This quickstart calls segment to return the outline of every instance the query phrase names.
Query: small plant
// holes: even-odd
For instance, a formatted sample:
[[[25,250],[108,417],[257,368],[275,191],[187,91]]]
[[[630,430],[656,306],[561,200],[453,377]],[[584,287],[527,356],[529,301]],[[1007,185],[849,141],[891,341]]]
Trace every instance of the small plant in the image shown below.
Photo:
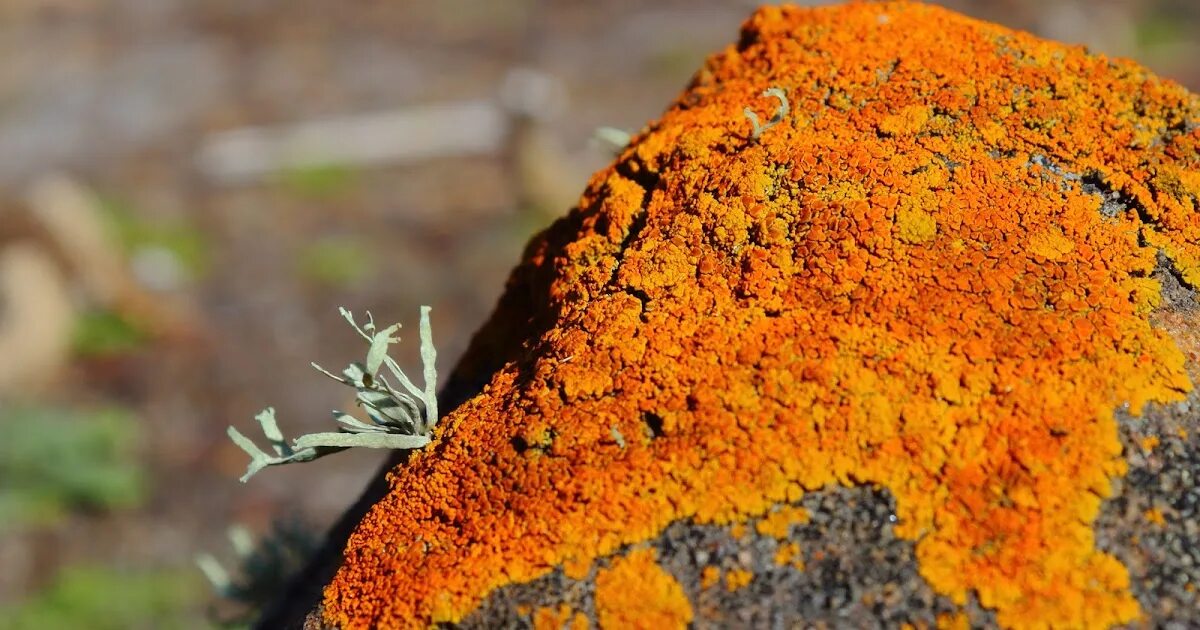
[[[18,404],[8,407],[0,403],[0,466],[0,536],[11,526],[53,524],[74,509],[105,510],[137,506],[146,495],[146,480],[137,458],[140,425],[131,413],[118,408],[88,410]]]
[[[757,141],[765,131],[780,123],[788,114],[790,110],[789,102],[784,91],[778,87],[767,88],[762,94],[763,97],[776,97],[780,102],[773,115],[766,123],[762,124],[756,113],[748,106],[743,110],[744,115],[752,124],[751,138]]]
[[[338,431],[302,435],[289,445],[278,428],[273,408],[267,408],[255,416],[275,453],[274,457],[261,450],[232,426],[227,431],[231,439],[252,458],[247,471],[241,478],[242,483],[267,466],[310,461],[319,457],[353,447],[396,449],[418,449],[430,443],[433,429],[438,419],[436,392],[436,352],[433,345],[429,318],[430,306],[421,306],[419,327],[421,360],[423,367],[424,388],[418,388],[387,353],[389,346],[400,339],[392,336],[400,327],[399,323],[378,330],[369,311],[367,322],[360,327],[348,310],[340,307],[339,312],[370,345],[364,363],[352,362],[338,377],[313,362],[315,369],[335,380],[356,390],[356,404],[364,408],[373,425],[338,410],[333,411],[334,418],[340,425]],[[399,390],[381,373],[384,368],[395,378]]]
[[[320,540],[311,527],[296,516],[275,520],[267,534],[257,544],[248,529],[240,525],[231,526],[226,532],[236,557],[235,569],[231,572],[210,553],[198,553],[194,561],[212,586],[218,596],[236,605],[238,612],[232,615],[219,615],[215,608],[209,612],[213,620],[222,625],[246,624],[254,620],[319,547]]]

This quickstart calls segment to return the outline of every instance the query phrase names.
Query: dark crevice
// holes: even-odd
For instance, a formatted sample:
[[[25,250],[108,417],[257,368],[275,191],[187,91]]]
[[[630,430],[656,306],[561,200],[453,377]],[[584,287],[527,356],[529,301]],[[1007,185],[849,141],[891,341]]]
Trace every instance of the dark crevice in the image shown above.
[[[633,217],[628,230],[621,243],[619,251],[622,255],[638,237],[647,225],[647,211],[644,204],[639,212]]]
[[[617,264],[613,266],[608,282],[609,286],[615,286],[617,275],[624,260],[624,254],[641,235],[648,223],[648,209],[653,192],[659,184],[661,176],[646,169],[640,162],[630,160],[617,163],[616,170],[621,176],[634,182],[644,190],[639,210],[631,220],[629,227],[620,244],[617,254]],[[624,287],[620,289],[639,300],[641,304],[641,321],[646,321],[645,315],[651,298],[644,290],[633,287]]]
[[[647,313],[650,309],[649,306],[652,299],[645,291],[639,288],[631,287],[624,287],[623,291],[628,295],[632,296],[640,302],[640,318],[643,323],[648,323]]]
[[[660,182],[660,176],[656,173],[649,170],[640,161],[632,159],[619,162],[616,166],[616,170],[619,175],[637,184],[643,191],[643,197],[640,203],[640,210],[633,218],[626,234],[622,240],[620,247],[622,253],[635,241],[646,226],[648,210],[652,195]]]
[[[1126,193],[1114,189],[1105,182],[1102,173],[1093,171],[1086,174],[1081,178],[1082,189],[1084,193],[1096,195],[1101,197],[1100,213],[1107,218],[1114,218],[1126,211],[1139,207],[1136,201]]]
[[[519,455],[523,455],[531,451],[540,452],[544,454],[549,452],[553,444],[556,434],[552,431],[547,431],[545,435],[540,441],[532,442],[526,437],[518,434],[509,440],[515,452]]]
[[[1106,182],[1102,173],[1095,171],[1084,174],[1080,181],[1083,187],[1083,191],[1100,196],[1103,200],[1100,209],[1101,214],[1110,218],[1115,217],[1124,212],[1134,211],[1139,219],[1140,225],[1137,236],[1138,247],[1150,247],[1146,234],[1146,230],[1154,230],[1157,222],[1149,213],[1147,209],[1131,195],[1123,190],[1115,188]],[[1143,273],[1138,275],[1147,275]]]
[[[615,167],[617,174],[639,185],[644,190],[643,207],[647,204],[651,194],[658,185],[660,180],[659,174],[651,170],[639,159],[632,155],[630,158],[617,163]]]
[[[665,436],[663,425],[663,418],[654,412],[643,412],[642,417],[643,422],[646,426],[652,438],[657,439]]]

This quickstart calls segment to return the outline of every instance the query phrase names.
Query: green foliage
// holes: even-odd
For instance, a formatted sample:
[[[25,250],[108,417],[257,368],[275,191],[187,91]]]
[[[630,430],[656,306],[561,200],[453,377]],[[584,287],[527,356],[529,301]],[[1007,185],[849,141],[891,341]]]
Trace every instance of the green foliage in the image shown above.
[[[99,356],[125,353],[137,349],[147,340],[147,334],[133,323],[114,312],[106,310],[94,310],[83,313],[76,321],[72,343],[75,353],[82,356]]]
[[[298,260],[299,272],[303,278],[325,285],[336,287],[345,287],[357,285],[368,278],[375,266],[373,258],[364,244],[353,239],[341,237],[331,237],[319,240],[301,251]]]
[[[146,249],[161,249],[171,253],[183,269],[193,278],[202,276],[209,264],[209,244],[203,233],[191,226],[177,221],[150,221],[143,217],[133,206],[117,198],[103,197],[98,200],[102,212],[126,254],[131,255]]]
[[[26,601],[6,606],[0,606],[0,630],[39,630],[85,628],[92,630],[119,630],[195,628],[200,624],[186,621],[183,611],[197,604],[202,594],[199,582],[192,573],[180,571],[127,572],[101,567],[70,567],[61,571],[52,585]]]
[[[344,195],[355,187],[357,183],[356,172],[347,166],[336,164],[321,164],[294,168],[281,172],[280,182],[285,190],[301,198],[320,200],[330,200]]]
[[[4,437],[0,442],[0,530],[24,524],[42,524],[56,520],[73,508],[105,509],[134,506],[142,500],[145,490],[145,480],[132,451],[139,433],[136,421],[127,413],[115,408],[85,412],[45,407],[19,406],[0,409],[0,432]]]

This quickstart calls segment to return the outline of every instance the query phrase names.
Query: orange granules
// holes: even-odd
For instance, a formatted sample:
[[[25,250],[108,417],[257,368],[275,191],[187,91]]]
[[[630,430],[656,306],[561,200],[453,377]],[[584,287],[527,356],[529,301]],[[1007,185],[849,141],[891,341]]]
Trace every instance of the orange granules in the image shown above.
[[[720,580],[721,573],[719,568],[714,566],[705,566],[701,573],[700,584],[702,589],[710,588],[718,583]]]
[[[691,605],[679,582],[657,564],[654,549],[631,551],[627,556],[614,559],[611,566],[598,572],[596,579],[595,600],[597,622],[601,630],[616,630],[628,628],[661,629],[686,628],[693,618]]]
[[[1140,441],[1141,448],[1147,452],[1152,452],[1160,443],[1160,437],[1152,435],[1143,437]]]
[[[1149,522],[1161,526],[1165,524],[1165,518],[1161,509],[1155,508],[1150,508],[1144,512],[1143,517]]]
[[[753,573],[749,571],[741,569],[732,569],[725,573],[725,586],[728,591],[736,591],[750,584],[754,577]]]
[[[939,615],[936,621],[938,630],[969,630],[971,627],[969,617],[965,614],[960,612],[951,614],[945,613]]]
[[[774,563],[781,566],[791,566],[799,570],[803,570],[805,565],[801,550],[798,544],[790,542],[780,545],[774,556]]]
[[[764,535],[771,536],[779,540],[788,538],[791,526],[807,523],[809,519],[809,514],[803,507],[785,505],[773,511],[758,521],[755,526],[758,533]]]
[[[563,604],[555,608],[551,607],[541,607],[534,612],[532,622],[535,630],[587,630],[590,626],[585,613],[572,610],[569,606]]]
[[[1200,223],[1194,174],[1200,167],[1200,100],[1139,68],[919,4],[881,1],[817,9],[763,8],[746,23],[739,43],[710,58],[678,101],[590,183],[576,210],[532,243],[499,308],[464,360],[465,372],[497,366],[486,389],[443,419],[434,445],[391,473],[392,492],[375,506],[348,543],[344,565],[325,592],[325,618],[344,629],[459,620],[495,588],[538,578],[560,566],[581,567],[656,535],[674,520],[745,524],[826,484],[880,484],[896,497],[897,535],[915,540],[920,572],[936,591],[962,603],[972,590],[1002,625],[1108,626],[1138,617],[1127,572],[1115,558],[1096,549],[1090,524],[1124,465],[1112,410],[1125,402],[1138,414],[1147,402],[1179,400],[1191,387],[1179,348],[1148,321],[1156,253],[1163,250],[1189,283],[1200,279]],[[792,114],[754,141],[742,110],[773,85],[787,92]]]

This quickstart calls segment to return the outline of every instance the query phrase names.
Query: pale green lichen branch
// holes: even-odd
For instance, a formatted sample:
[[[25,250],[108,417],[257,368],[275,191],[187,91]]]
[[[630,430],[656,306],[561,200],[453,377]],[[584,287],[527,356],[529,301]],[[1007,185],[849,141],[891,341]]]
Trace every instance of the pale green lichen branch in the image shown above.
[[[226,612],[225,619],[213,615],[217,626],[246,628],[278,594],[287,582],[318,548],[320,539],[309,527],[294,519],[276,520],[269,531],[257,541],[245,526],[233,525],[226,531],[234,553],[234,561],[224,566],[213,554],[205,552],[195,555],[195,562],[211,584],[218,596],[240,606],[236,610],[223,606]]]
[[[428,445],[438,418],[436,356],[429,319],[430,307],[422,305],[419,330],[424,387],[419,389],[387,353],[390,345],[400,340],[393,335],[401,326],[397,324],[378,330],[369,311],[368,321],[360,326],[348,310],[341,308],[340,313],[369,344],[365,363],[353,362],[337,376],[313,362],[313,367],[330,378],[356,390],[356,404],[364,409],[372,423],[367,423],[337,409],[332,413],[338,424],[338,431],[303,435],[288,444],[278,427],[273,408],[267,408],[255,417],[276,454],[271,456],[231,426],[228,430],[229,437],[251,457],[246,474],[241,477],[243,483],[264,467],[308,461],[352,447],[395,449],[416,449]],[[385,367],[402,389],[395,389],[381,371]]]
[[[630,133],[621,129],[609,126],[602,126],[595,129],[593,133],[593,138],[598,142],[610,148],[614,153],[618,153],[626,148],[632,139],[632,137]]]
[[[229,597],[235,592],[234,581],[230,573],[211,553],[202,552],[195,555],[195,562],[217,593],[223,597]],[[255,552],[253,538],[248,529],[240,525],[234,525],[227,529],[227,535],[231,543],[239,562],[243,562]]]
[[[745,107],[743,113],[752,125],[751,139],[758,140],[765,131],[780,123],[790,112],[789,102],[784,91],[778,87],[767,88],[762,94],[763,97],[776,97],[780,102],[773,115],[766,123],[762,124],[758,116],[749,106]]]

